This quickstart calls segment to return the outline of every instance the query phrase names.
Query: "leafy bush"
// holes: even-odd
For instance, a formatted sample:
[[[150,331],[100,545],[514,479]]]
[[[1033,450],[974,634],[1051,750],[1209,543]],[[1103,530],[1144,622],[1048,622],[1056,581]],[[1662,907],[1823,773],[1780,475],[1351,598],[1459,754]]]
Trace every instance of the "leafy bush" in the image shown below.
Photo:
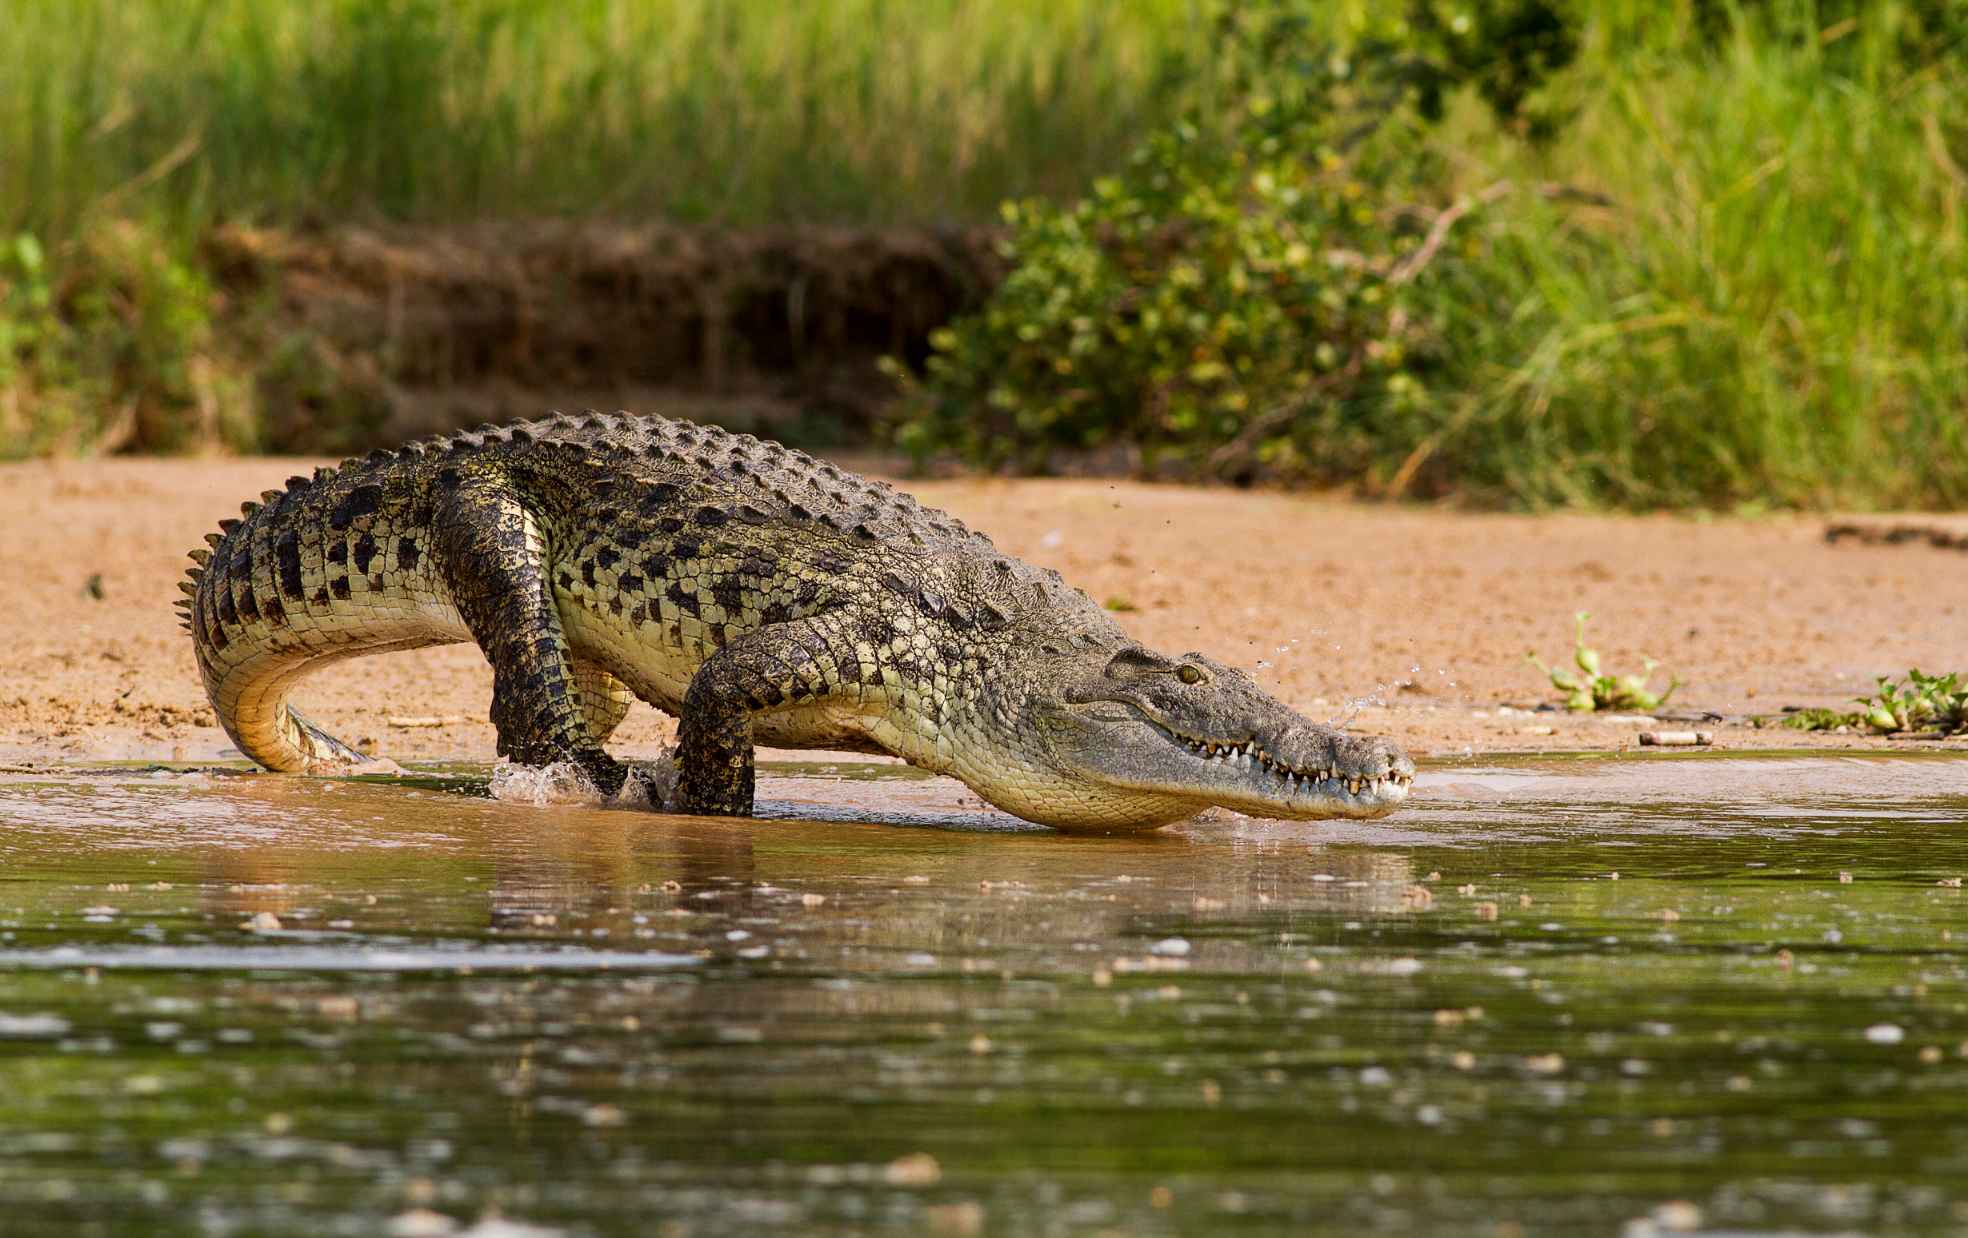
[[[1353,483],[1375,494],[1452,494],[1530,505],[1883,507],[1953,505],[1968,497],[1968,371],[1949,342],[1968,332],[1968,232],[1964,62],[1936,53],[1954,27],[1924,4],[1866,4],[1820,28],[1812,6],[1750,5],[1720,29],[1658,5],[1412,4],[1374,8],[1346,38],[1344,57],[1290,19],[1293,0],[1251,0],[1225,20],[1235,61],[1226,126],[1198,114],[1149,140],[1124,170],[1071,208],[1023,202],[1010,210],[1012,277],[979,314],[951,326],[917,375],[905,374],[898,441],[920,459],[947,454],[984,466],[1058,470],[1086,457],[1152,474]]]
[[[178,451],[217,444],[251,446],[251,415],[246,385],[220,361],[212,327],[213,292],[201,272],[174,257],[151,230],[126,222],[95,228],[76,243],[56,280],[41,246],[32,234],[21,234],[0,248],[0,456],[119,450]]]
[[[1329,479],[1357,475],[1392,441],[1411,439],[1434,349],[1427,308],[1436,271],[1454,259],[1435,211],[1408,207],[1435,178],[1401,82],[1359,68],[1311,34],[1291,4],[1232,6],[1221,19],[1219,43],[1228,58],[1229,122],[1213,125],[1199,112],[1149,138],[1119,174],[1096,182],[1092,195],[1069,207],[1029,200],[1005,207],[1011,274],[982,311],[937,334],[922,377],[893,366],[905,389],[898,443],[920,458],[947,451],[988,466],[1048,469],[1118,444],[1149,469],[1237,478]]]

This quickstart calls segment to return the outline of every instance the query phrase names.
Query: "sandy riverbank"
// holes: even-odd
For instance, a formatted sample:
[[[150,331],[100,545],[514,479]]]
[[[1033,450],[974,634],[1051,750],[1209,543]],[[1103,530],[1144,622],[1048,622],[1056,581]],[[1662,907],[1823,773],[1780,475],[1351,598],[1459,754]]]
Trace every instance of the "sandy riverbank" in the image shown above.
[[[1120,620],[1147,643],[1171,651],[1197,649],[1248,667],[1317,718],[1347,715],[1360,697],[1356,727],[1392,735],[1420,754],[1631,746],[1640,727],[1630,722],[1499,710],[1549,699],[1549,690],[1522,658],[1527,647],[1554,661],[1569,656],[1572,612],[1591,610],[1593,641],[1613,670],[1637,669],[1643,653],[1660,659],[1687,682],[1673,707],[1738,715],[1790,705],[1840,705],[1883,673],[1968,667],[1968,554],[1926,545],[1826,545],[1823,519],[1496,515],[1358,504],[1334,499],[1090,481],[918,482],[912,490],[1120,609]],[[231,752],[208,709],[173,606],[187,550],[244,499],[315,463],[281,459],[80,461],[0,466],[0,563],[10,594],[0,628],[0,757],[206,759]],[[459,646],[345,662],[306,684],[300,696],[311,716],[348,740],[371,739],[388,757],[490,759],[489,674],[475,648]],[[1727,746],[1884,746],[1886,741],[1722,727],[1717,740]],[[638,707],[617,735],[623,754],[653,754],[674,730],[666,716]],[[451,719],[441,726],[400,726],[389,719]]]

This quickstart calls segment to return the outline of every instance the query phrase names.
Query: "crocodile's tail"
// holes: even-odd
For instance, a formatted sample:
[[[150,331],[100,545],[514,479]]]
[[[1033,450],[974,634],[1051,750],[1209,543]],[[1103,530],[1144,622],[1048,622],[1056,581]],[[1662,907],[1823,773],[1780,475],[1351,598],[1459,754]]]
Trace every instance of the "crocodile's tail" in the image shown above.
[[[268,491],[206,537],[210,548],[194,550],[180,607],[217,720],[245,756],[270,770],[304,772],[363,763],[364,756],[311,723],[287,702],[296,682],[325,665],[355,656],[470,639],[430,561],[427,489],[419,468],[403,466],[424,453],[420,446],[400,453],[379,453],[306,478],[290,478],[285,491]]]

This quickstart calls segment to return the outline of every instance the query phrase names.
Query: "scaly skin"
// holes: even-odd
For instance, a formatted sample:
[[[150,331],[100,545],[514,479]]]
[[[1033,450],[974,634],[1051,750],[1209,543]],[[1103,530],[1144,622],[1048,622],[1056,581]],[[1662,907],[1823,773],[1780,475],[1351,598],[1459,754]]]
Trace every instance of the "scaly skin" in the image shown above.
[[[266,494],[196,552],[184,607],[205,685],[221,723],[245,755],[272,770],[304,772],[359,763],[363,758],[310,724],[286,703],[294,682],[325,663],[361,654],[472,640],[494,668],[493,716],[501,753],[527,766],[573,761],[611,795],[632,772],[603,750],[633,696],[680,718],[678,799],[682,811],[745,816],[753,809],[753,744],[882,752],[961,779],[989,801],[1024,818],[1072,830],[1140,829],[1187,817],[1211,803],[1274,817],[1381,816],[1405,798],[1413,766],[1394,746],[1309,723],[1238,672],[1195,653],[1172,659],[1140,647],[1088,596],[995,549],[987,537],[897,491],[770,442],[662,418],[559,415],[534,423],[473,431],[374,454]]]

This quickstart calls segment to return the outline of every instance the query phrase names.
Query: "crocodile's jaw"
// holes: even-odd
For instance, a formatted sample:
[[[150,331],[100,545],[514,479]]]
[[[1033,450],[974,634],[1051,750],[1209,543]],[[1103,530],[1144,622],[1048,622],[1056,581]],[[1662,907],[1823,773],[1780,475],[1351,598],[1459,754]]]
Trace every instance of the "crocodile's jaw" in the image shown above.
[[[1191,733],[1111,709],[1078,707],[1072,728],[1061,727],[1053,748],[1078,777],[1155,805],[1151,811],[1164,812],[1163,802],[1182,804],[1185,817],[1211,805],[1259,817],[1300,820],[1381,818],[1406,800],[1413,777],[1413,763],[1395,747],[1378,737],[1355,736],[1300,719],[1287,736],[1232,737],[1227,733]]]
[[[1019,762],[994,761],[994,769],[1021,768],[1018,786],[974,786],[999,804],[1033,820],[1069,828],[1142,829],[1183,819],[1213,805],[1261,817],[1303,820],[1380,817],[1394,810],[1408,795],[1415,767],[1400,749],[1382,738],[1358,736],[1313,723],[1264,692],[1247,675],[1194,653],[1174,659],[1132,646],[1084,658],[1081,664],[1047,676],[1027,700],[1020,728],[1040,749]],[[1177,675],[1196,675],[1199,682],[1186,683]]]

